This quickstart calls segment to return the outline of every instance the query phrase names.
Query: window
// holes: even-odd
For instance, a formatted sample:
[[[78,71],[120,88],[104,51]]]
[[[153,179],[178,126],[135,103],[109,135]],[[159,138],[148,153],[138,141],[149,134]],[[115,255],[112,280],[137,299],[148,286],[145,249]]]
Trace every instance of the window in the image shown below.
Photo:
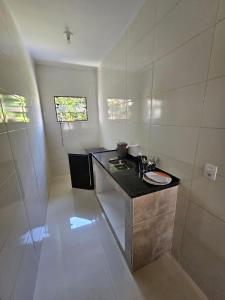
[[[86,97],[74,97],[54,96],[56,112],[57,120],[59,122],[67,122],[82,121],[86,121],[88,120],[87,111],[87,101]]]

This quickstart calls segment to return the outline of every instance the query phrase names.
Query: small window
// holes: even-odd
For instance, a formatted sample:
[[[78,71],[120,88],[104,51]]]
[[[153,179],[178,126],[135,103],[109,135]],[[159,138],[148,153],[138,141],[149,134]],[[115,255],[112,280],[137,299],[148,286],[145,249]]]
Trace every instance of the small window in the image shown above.
[[[59,122],[67,122],[82,121],[86,121],[88,120],[87,111],[87,101],[86,97],[74,97],[54,96],[56,112],[57,120]]]

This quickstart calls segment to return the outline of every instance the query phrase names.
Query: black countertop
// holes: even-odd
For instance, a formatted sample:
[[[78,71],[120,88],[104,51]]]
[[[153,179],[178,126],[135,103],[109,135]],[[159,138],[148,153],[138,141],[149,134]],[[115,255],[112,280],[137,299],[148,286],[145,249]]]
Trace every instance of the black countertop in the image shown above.
[[[88,148],[84,149],[87,154],[92,154],[100,152],[102,152],[106,151],[106,149],[101,147],[97,147],[93,148]]]
[[[167,172],[164,172],[171,176],[172,180],[170,184],[162,186],[157,186],[147,183],[140,178],[138,172],[138,164],[136,159],[131,156],[127,156],[125,159],[133,167],[127,170],[118,170],[111,164],[109,162],[110,159],[118,159],[116,151],[105,151],[98,153],[94,153],[93,156],[102,166],[131,198],[134,198],[151,193],[170,188],[179,184],[179,179],[172,175]],[[160,169],[155,169],[159,171],[164,171]]]

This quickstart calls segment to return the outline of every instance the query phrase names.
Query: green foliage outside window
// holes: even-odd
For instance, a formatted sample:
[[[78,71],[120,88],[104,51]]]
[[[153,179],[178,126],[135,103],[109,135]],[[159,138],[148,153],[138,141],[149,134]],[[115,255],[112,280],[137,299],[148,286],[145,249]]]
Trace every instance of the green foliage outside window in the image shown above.
[[[53,98],[55,98],[55,103],[56,111],[57,121],[62,122],[86,121],[87,121],[88,117],[87,116],[87,101],[85,97],[68,97],[58,96]]]

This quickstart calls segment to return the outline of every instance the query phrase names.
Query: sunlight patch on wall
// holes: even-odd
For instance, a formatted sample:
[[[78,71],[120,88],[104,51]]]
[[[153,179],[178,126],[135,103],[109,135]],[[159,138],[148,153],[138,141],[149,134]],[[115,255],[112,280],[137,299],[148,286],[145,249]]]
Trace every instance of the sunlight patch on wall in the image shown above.
[[[153,99],[152,103],[153,109],[154,107],[153,111],[153,115],[152,113],[153,120],[157,121],[158,120],[161,118],[162,110],[162,101],[157,99]]]
[[[0,95],[1,104],[0,119],[0,123],[27,123],[30,121],[28,115],[27,101],[25,97],[20,96],[16,95]]]
[[[131,107],[133,104],[132,100],[127,99],[109,98],[107,100],[108,118],[110,120],[126,120],[131,118]]]

